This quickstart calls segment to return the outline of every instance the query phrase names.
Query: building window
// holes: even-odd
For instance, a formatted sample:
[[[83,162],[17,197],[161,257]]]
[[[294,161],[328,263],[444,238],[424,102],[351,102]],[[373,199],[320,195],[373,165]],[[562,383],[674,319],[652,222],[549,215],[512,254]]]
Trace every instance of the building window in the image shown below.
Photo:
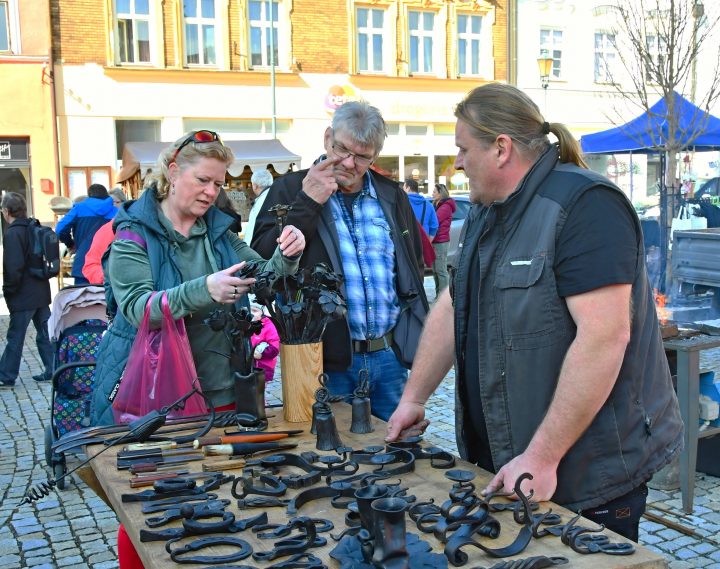
[[[595,32],[594,79],[596,83],[613,83],[613,69],[617,51],[616,52],[615,35],[604,32]]]
[[[563,32],[559,30],[541,29],[540,32],[540,53],[544,51],[549,54],[553,61],[551,72],[551,78],[557,79],[561,77],[562,49],[562,42]]]
[[[116,0],[116,12],[119,60],[123,63],[147,63],[151,62],[150,45],[150,11],[149,0]]]
[[[646,35],[646,56],[648,60],[645,66],[645,77],[647,82],[658,83],[657,78],[662,75],[666,59],[667,47],[664,38],[654,35]]]
[[[129,142],[157,142],[161,141],[161,121],[148,119],[115,119],[117,158],[122,160],[122,152],[125,144]]]
[[[0,52],[6,52],[10,51],[10,23],[9,6],[7,1],[0,0]]]
[[[482,17],[477,15],[471,15],[459,14],[457,22],[458,75],[480,75],[481,38],[482,22]]]
[[[278,30],[278,2],[272,1],[272,18],[269,12],[269,2],[262,0],[251,0],[249,4],[250,50],[250,62],[252,67],[269,67],[271,63],[270,52],[271,48],[270,33],[272,21],[272,37],[274,64],[278,64],[279,43]]]
[[[190,65],[216,65],[216,30],[217,24],[216,19],[215,0],[183,0],[185,39],[185,51],[186,63]]]
[[[409,37],[410,73],[433,73],[433,35],[435,14],[431,12],[409,11],[408,16]]]
[[[384,71],[384,58],[383,45],[385,29],[385,11],[381,9],[371,8],[364,8],[358,7],[356,12],[357,42],[357,61],[358,71],[363,72],[380,72]]]

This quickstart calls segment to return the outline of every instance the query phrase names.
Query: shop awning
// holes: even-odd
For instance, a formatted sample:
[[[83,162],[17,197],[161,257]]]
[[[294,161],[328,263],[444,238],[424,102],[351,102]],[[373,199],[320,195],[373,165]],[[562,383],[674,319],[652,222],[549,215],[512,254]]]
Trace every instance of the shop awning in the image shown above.
[[[230,176],[239,177],[246,165],[253,171],[264,169],[271,164],[278,173],[284,173],[294,164],[299,164],[300,156],[291,152],[278,140],[265,140],[223,141],[232,151],[236,159],[229,169]],[[143,179],[148,170],[155,172],[158,158],[161,152],[171,144],[170,142],[128,142],[123,146],[122,167],[117,178],[118,183],[124,182],[140,171]]]

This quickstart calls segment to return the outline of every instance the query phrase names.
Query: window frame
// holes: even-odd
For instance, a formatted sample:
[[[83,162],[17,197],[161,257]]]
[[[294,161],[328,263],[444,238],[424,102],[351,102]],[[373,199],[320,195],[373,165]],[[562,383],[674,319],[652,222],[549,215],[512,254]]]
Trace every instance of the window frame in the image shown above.
[[[390,8],[382,5],[361,5],[355,4],[353,12],[354,19],[353,32],[353,42],[355,47],[354,54],[354,67],[357,73],[371,75],[391,75],[390,54],[393,44],[390,27],[387,21],[391,19]],[[381,65],[381,69],[372,69],[372,65],[369,64],[367,69],[361,69],[360,60],[360,39],[361,29],[358,23],[358,10],[378,11],[382,13],[383,17],[383,21],[382,28],[362,28],[369,30],[381,29],[382,31],[380,35],[382,42],[381,48],[382,52],[380,57]],[[367,59],[370,64],[372,53],[372,39],[368,41],[368,50]]]
[[[542,53],[544,49],[554,61],[551,70],[549,80],[563,80],[563,69],[562,71],[563,54],[564,30],[558,28],[548,27],[541,27],[539,31],[540,32],[539,45],[539,49],[538,53]],[[548,36],[552,41],[545,43],[543,41],[543,32],[549,32]],[[556,46],[555,37],[556,32],[560,34],[559,46]],[[556,52],[559,52],[559,56],[556,56]]]
[[[458,77],[480,77],[483,75],[482,64],[483,44],[484,36],[483,31],[485,27],[484,22],[485,15],[466,12],[459,12],[456,18],[455,35],[456,33],[455,44],[457,64],[456,72]],[[472,49],[471,47],[473,39],[477,39],[479,47],[478,56],[478,73],[468,72],[462,72],[460,68],[461,62],[460,53],[461,55],[460,41],[464,40],[468,43],[465,50],[466,62],[468,61],[468,54],[472,55]],[[470,31],[460,32],[459,29],[460,16],[468,18],[468,23],[471,23],[473,17],[480,18],[480,31],[477,35]],[[471,31],[473,26],[470,26]]]
[[[184,66],[188,68],[221,68],[223,65],[224,43],[223,38],[224,31],[221,6],[219,4],[218,0],[213,0],[214,18],[207,18],[202,16],[202,0],[178,0],[183,2],[181,9],[181,20],[183,43],[182,49]],[[214,29],[214,62],[210,63],[204,61],[203,25],[209,25],[206,23],[211,21]],[[198,52],[199,62],[189,62],[187,49],[189,44],[188,40],[187,27],[188,23],[198,26]],[[196,6],[199,10],[200,15],[191,17],[186,16],[184,2],[189,1],[195,2]]]
[[[270,28],[270,21],[267,17],[267,0],[248,0],[247,5],[248,51],[248,67],[251,69],[261,69],[266,70],[272,67],[268,57],[269,47],[269,34],[267,33]],[[282,32],[283,28],[283,17],[284,13],[282,0],[272,0],[272,4],[277,7],[277,19],[273,19],[273,23],[272,27],[275,31],[276,38],[274,46],[276,54],[275,62],[275,67],[279,66],[285,38]],[[268,49],[261,49],[261,63],[257,65],[252,62],[253,55],[252,48],[252,38],[253,22],[260,22],[261,38],[261,44]],[[261,5],[261,12],[265,17],[259,20],[252,20],[250,14],[250,6],[252,2],[259,2]]]
[[[17,55],[21,53],[21,39],[19,25],[18,3],[17,0],[2,0],[2,4],[6,5],[6,29],[8,45],[7,44],[7,49],[0,49],[0,54],[11,55]]]
[[[121,15],[118,9],[117,0],[113,0],[113,14],[115,38],[115,57],[117,65],[128,66],[147,66],[155,64],[156,54],[155,37],[156,13],[154,0],[148,0],[148,15],[137,15],[134,11],[136,0],[129,0],[133,9],[133,13],[123,13],[128,18],[122,18],[132,22],[133,30],[133,48],[136,54],[139,54],[137,35],[135,25],[136,22],[141,21],[147,22],[148,38],[148,61],[122,61],[122,45],[121,47],[122,36],[120,29],[120,23]]]
[[[667,44],[661,47],[660,44],[666,42],[661,42],[662,38],[660,34],[656,32],[652,33],[646,34],[645,39],[645,46],[647,55],[652,61],[652,65],[656,67],[662,67],[666,64]],[[646,82],[652,84],[656,84],[655,80],[656,74],[649,71],[647,62],[644,62],[644,73]],[[652,49],[650,45],[652,37]]]
[[[599,84],[613,84],[615,81],[610,63],[616,60],[618,53],[616,41],[616,34],[605,30],[596,30],[593,37],[594,41],[593,47],[594,59],[594,83]],[[598,48],[598,36],[602,36],[602,45]],[[614,57],[608,58],[609,54]]]
[[[437,74],[438,62],[438,46],[441,42],[439,35],[440,30],[438,25],[439,15],[436,11],[430,10],[425,10],[414,7],[408,7],[407,12],[407,21],[406,25],[407,31],[407,55],[408,73],[412,76],[431,76]],[[413,71],[412,50],[412,41],[413,37],[418,37],[418,69]],[[425,56],[426,57],[423,39],[430,37],[431,43],[430,50],[430,70],[424,70]],[[432,28],[429,32],[423,29],[423,21],[425,14],[432,14],[433,24]],[[411,30],[410,25],[412,12],[413,13],[419,14],[419,30]]]

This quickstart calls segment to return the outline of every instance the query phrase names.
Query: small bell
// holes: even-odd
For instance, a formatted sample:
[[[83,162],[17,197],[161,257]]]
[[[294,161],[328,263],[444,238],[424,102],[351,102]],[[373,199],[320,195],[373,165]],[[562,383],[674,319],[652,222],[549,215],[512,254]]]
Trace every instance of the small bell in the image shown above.
[[[354,391],[351,406],[352,411],[350,432],[358,434],[365,434],[375,431],[371,419],[371,402],[369,398],[369,383],[367,370],[360,370],[360,377],[358,386]]]
[[[343,445],[337,430],[334,416],[330,407],[328,404],[322,404],[317,410],[315,418],[315,425],[317,438],[316,449],[323,451],[333,450]]]

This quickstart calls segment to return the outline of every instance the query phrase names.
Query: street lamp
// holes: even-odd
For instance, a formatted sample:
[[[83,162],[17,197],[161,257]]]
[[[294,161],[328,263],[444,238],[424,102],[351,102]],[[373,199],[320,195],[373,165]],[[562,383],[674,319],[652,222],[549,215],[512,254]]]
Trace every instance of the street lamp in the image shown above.
[[[551,73],[553,62],[553,58],[549,54],[548,50],[542,50],[540,56],[537,60],[539,72],[540,72],[541,84],[542,88],[546,90],[549,84],[549,78]]]

